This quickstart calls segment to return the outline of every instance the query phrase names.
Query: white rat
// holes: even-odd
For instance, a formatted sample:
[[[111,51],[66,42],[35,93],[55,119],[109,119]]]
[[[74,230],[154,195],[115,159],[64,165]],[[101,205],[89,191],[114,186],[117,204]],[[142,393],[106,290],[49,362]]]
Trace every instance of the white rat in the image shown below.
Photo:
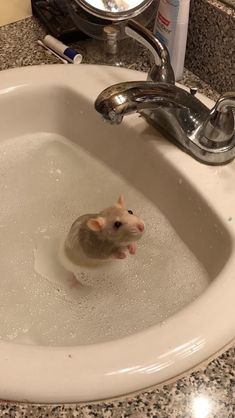
[[[76,275],[78,271],[79,266],[84,266],[95,267],[101,263],[115,258],[120,259],[126,258],[128,252],[135,255],[136,249],[135,241],[140,239],[145,229],[144,222],[130,210],[126,210],[123,196],[120,196],[116,204],[104,210],[97,214],[88,214],[78,217],[72,225],[68,233],[66,238],[62,243],[59,255],[62,265],[68,270]]]

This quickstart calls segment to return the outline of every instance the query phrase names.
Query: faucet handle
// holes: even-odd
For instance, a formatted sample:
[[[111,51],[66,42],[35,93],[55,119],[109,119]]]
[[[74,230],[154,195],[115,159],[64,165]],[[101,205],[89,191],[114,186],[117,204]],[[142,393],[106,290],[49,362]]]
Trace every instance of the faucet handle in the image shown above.
[[[154,36],[152,32],[137,22],[133,20],[129,20],[125,27],[125,33],[129,36],[137,41],[143,45],[152,53],[155,63],[149,72],[148,76],[148,80],[151,80],[155,82],[164,82],[174,84],[175,80],[174,72],[171,65],[170,58],[168,50],[165,45],[160,42],[158,38]]]
[[[211,109],[209,117],[207,120],[205,125],[203,142],[209,144],[214,147],[219,147],[228,146],[233,139],[235,139],[235,123],[234,118],[233,109],[235,109],[235,92],[227,92],[221,96],[217,101],[214,107]]]
[[[220,96],[215,105],[216,110],[218,111],[225,112],[232,109],[235,109],[235,91],[231,91],[233,92],[227,92]]]

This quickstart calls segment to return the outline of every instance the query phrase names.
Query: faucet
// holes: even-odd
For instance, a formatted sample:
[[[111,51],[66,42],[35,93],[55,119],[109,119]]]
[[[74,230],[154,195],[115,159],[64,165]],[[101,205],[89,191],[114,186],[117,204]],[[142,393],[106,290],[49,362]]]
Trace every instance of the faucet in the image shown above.
[[[230,162],[235,156],[235,125],[233,109],[235,108],[235,92],[227,92],[220,97],[212,109],[208,109],[202,102],[195,97],[196,90],[191,88],[189,92],[175,85],[174,73],[170,61],[168,50],[150,31],[135,21],[129,20],[125,27],[126,34],[146,46],[153,56],[154,64],[148,73],[147,80],[142,82],[129,82],[119,83],[109,87],[99,94],[95,102],[95,109],[102,114],[103,118],[113,124],[120,124],[124,116],[137,112],[142,116],[152,125],[161,130],[182,149],[201,162],[213,165],[220,165]]]

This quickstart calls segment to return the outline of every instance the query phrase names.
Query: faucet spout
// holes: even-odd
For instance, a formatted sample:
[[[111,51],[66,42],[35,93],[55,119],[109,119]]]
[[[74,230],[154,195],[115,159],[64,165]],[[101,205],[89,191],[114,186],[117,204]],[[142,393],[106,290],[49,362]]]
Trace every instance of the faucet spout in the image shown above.
[[[144,81],[142,82],[132,82],[120,83],[107,88],[97,97],[95,104],[95,109],[107,120],[111,123],[119,124],[126,115],[136,112],[146,116],[158,108],[177,109],[191,117],[191,121],[190,125],[192,125],[193,121],[198,122],[196,118],[193,118],[193,115],[198,113],[198,107],[200,107],[200,113],[201,115],[200,122],[205,121],[208,115],[208,109],[197,99],[192,100],[192,96],[186,91],[170,83],[157,83]],[[199,124],[197,122],[195,128],[195,130]],[[188,111],[190,108],[190,116]]]
[[[233,104],[233,94],[225,95],[225,98],[221,98],[215,106],[210,110],[199,100],[192,94],[181,88],[171,83],[157,83],[148,81],[130,82],[116,84],[104,90],[97,98],[95,104],[95,109],[102,114],[103,118],[113,124],[118,124],[122,122],[124,116],[134,113],[138,113],[153,125],[161,130],[177,143],[182,149],[190,154],[200,161],[208,164],[217,165],[226,163],[232,160],[235,155],[235,147],[234,120],[231,108]]]

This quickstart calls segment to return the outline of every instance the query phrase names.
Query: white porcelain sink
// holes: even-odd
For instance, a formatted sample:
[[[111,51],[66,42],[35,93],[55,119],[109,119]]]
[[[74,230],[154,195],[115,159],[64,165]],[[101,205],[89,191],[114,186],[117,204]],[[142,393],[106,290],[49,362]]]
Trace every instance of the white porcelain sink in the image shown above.
[[[126,117],[120,126],[111,126],[103,122],[94,109],[94,100],[103,89],[114,83],[133,80],[145,80],[146,74],[124,69],[98,66],[73,66],[53,65],[10,70],[0,72],[0,188],[1,192],[0,219],[1,240],[0,245],[0,399],[39,402],[61,402],[88,401],[113,397],[140,390],[176,377],[211,357],[232,341],[235,335],[235,258],[234,253],[235,231],[235,163],[220,167],[210,167],[195,161],[165,139],[136,114]],[[89,285],[71,289],[67,282],[67,272],[58,264],[57,255],[58,241],[76,217],[91,210],[98,211],[113,203],[120,192],[124,192],[128,205],[143,217],[146,223],[146,234],[139,244],[136,256],[116,263],[108,269],[89,277],[83,272],[85,279],[89,279]],[[201,97],[209,107],[213,102]]]

